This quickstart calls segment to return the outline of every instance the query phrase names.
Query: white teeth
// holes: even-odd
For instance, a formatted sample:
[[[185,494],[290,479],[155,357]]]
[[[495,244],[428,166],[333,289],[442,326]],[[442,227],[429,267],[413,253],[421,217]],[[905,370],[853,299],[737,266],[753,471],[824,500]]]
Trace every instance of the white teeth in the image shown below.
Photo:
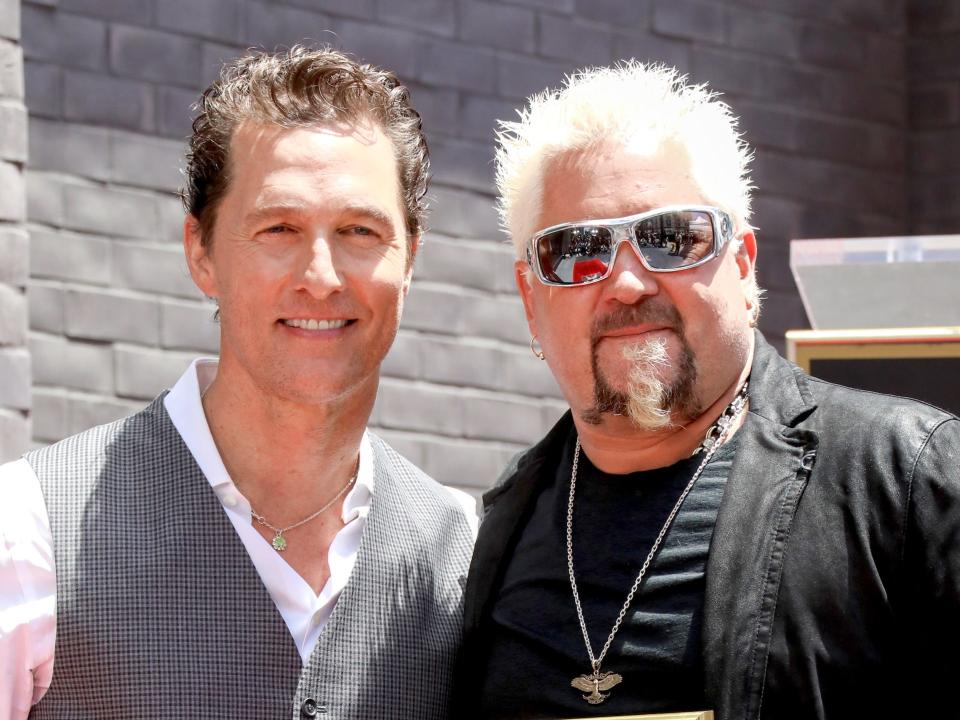
[[[348,320],[320,320],[312,319],[289,319],[283,321],[287,326],[315,331],[318,330],[328,330],[341,328],[347,325]]]

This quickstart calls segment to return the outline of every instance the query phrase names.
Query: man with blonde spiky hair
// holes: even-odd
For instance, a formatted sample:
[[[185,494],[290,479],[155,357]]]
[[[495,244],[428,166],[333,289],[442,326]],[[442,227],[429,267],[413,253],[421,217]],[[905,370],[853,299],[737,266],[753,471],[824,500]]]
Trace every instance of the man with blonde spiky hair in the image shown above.
[[[714,710],[718,719],[956,716],[950,681],[960,670],[954,647],[960,636],[960,420],[914,401],[860,392],[817,381],[782,359],[755,328],[761,295],[755,279],[756,241],[750,223],[749,153],[728,106],[668,68],[630,62],[575,74],[559,91],[535,95],[517,122],[502,123],[496,172],[502,220],[516,247],[516,276],[537,357],[548,363],[571,409],[536,446],[518,456],[489,493],[467,585],[462,659],[456,692],[459,718],[562,718]]]

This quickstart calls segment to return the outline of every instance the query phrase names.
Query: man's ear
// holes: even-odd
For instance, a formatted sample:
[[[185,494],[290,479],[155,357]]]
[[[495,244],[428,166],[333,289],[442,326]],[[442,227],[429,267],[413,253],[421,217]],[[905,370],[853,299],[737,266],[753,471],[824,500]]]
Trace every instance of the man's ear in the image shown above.
[[[210,247],[203,243],[202,231],[199,221],[192,215],[188,215],[185,219],[183,227],[183,242],[186,261],[191,276],[195,284],[206,297],[213,298],[218,298],[216,277],[210,258]]]
[[[515,277],[515,281],[524,306],[525,313],[529,329],[532,335],[537,336],[536,324],[532,308],[533,303],[531,281],[530,276],[531,270],[529,266],[525,261],[517,260],[514,265]]]
[[[413,276],[415,259],[421,244],[422,236],[418,234],[414,237],[409,239],[407,265],[402,291],[405,296],[409,291]]]
[[[757,245],[755,236],[752,231],[747,231],[742,234],[737,252],[736,258],[742,280],[752,280],[754,276],[757,253]]]
[[[751,326],[755,326],[759,311],[760,292],[757,285],[756,276],[756,267],[757,245],[755,236],[752,231],[745,231],[742,236],[737,250],[736,259],[742,288]]]

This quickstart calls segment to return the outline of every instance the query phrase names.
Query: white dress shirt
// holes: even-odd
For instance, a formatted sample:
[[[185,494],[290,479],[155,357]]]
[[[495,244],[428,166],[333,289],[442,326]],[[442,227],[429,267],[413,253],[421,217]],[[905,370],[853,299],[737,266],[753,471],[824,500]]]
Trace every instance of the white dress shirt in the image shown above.
[[[173,423],[221,503],[294,640],[305,664],[353,569],[374,490],[372,450],[366,431],[361,439],[357,481],[344,498],[341,519],[344,524],[331,543],[328,554],[330,576],[319,595],[253,527],[250,504],[230,478],[211,435],[200,397],[216,375],[217,360],[200,358],[192,363],[163,401]],[[0,466],[0,720],[22,720],[50,686],[53,670],[56,624],[56,581],[50,524],[39,482],[31,466],[23,459]],[[468,520],[476,533],[475,500],[463,491],[447,488],[464,509]]]

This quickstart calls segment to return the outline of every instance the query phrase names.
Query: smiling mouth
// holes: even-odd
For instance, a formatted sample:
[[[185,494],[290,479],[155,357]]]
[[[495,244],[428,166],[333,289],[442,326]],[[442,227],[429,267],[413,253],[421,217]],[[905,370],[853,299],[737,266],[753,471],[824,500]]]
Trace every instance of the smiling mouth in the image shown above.
[[[286,326],[299,329],[315,331],[340,329],[355,322],[355,320],[342,319],[330,320],[321,320],[310,318],[296,318],[294,319],[285,319],[281,321]]]

